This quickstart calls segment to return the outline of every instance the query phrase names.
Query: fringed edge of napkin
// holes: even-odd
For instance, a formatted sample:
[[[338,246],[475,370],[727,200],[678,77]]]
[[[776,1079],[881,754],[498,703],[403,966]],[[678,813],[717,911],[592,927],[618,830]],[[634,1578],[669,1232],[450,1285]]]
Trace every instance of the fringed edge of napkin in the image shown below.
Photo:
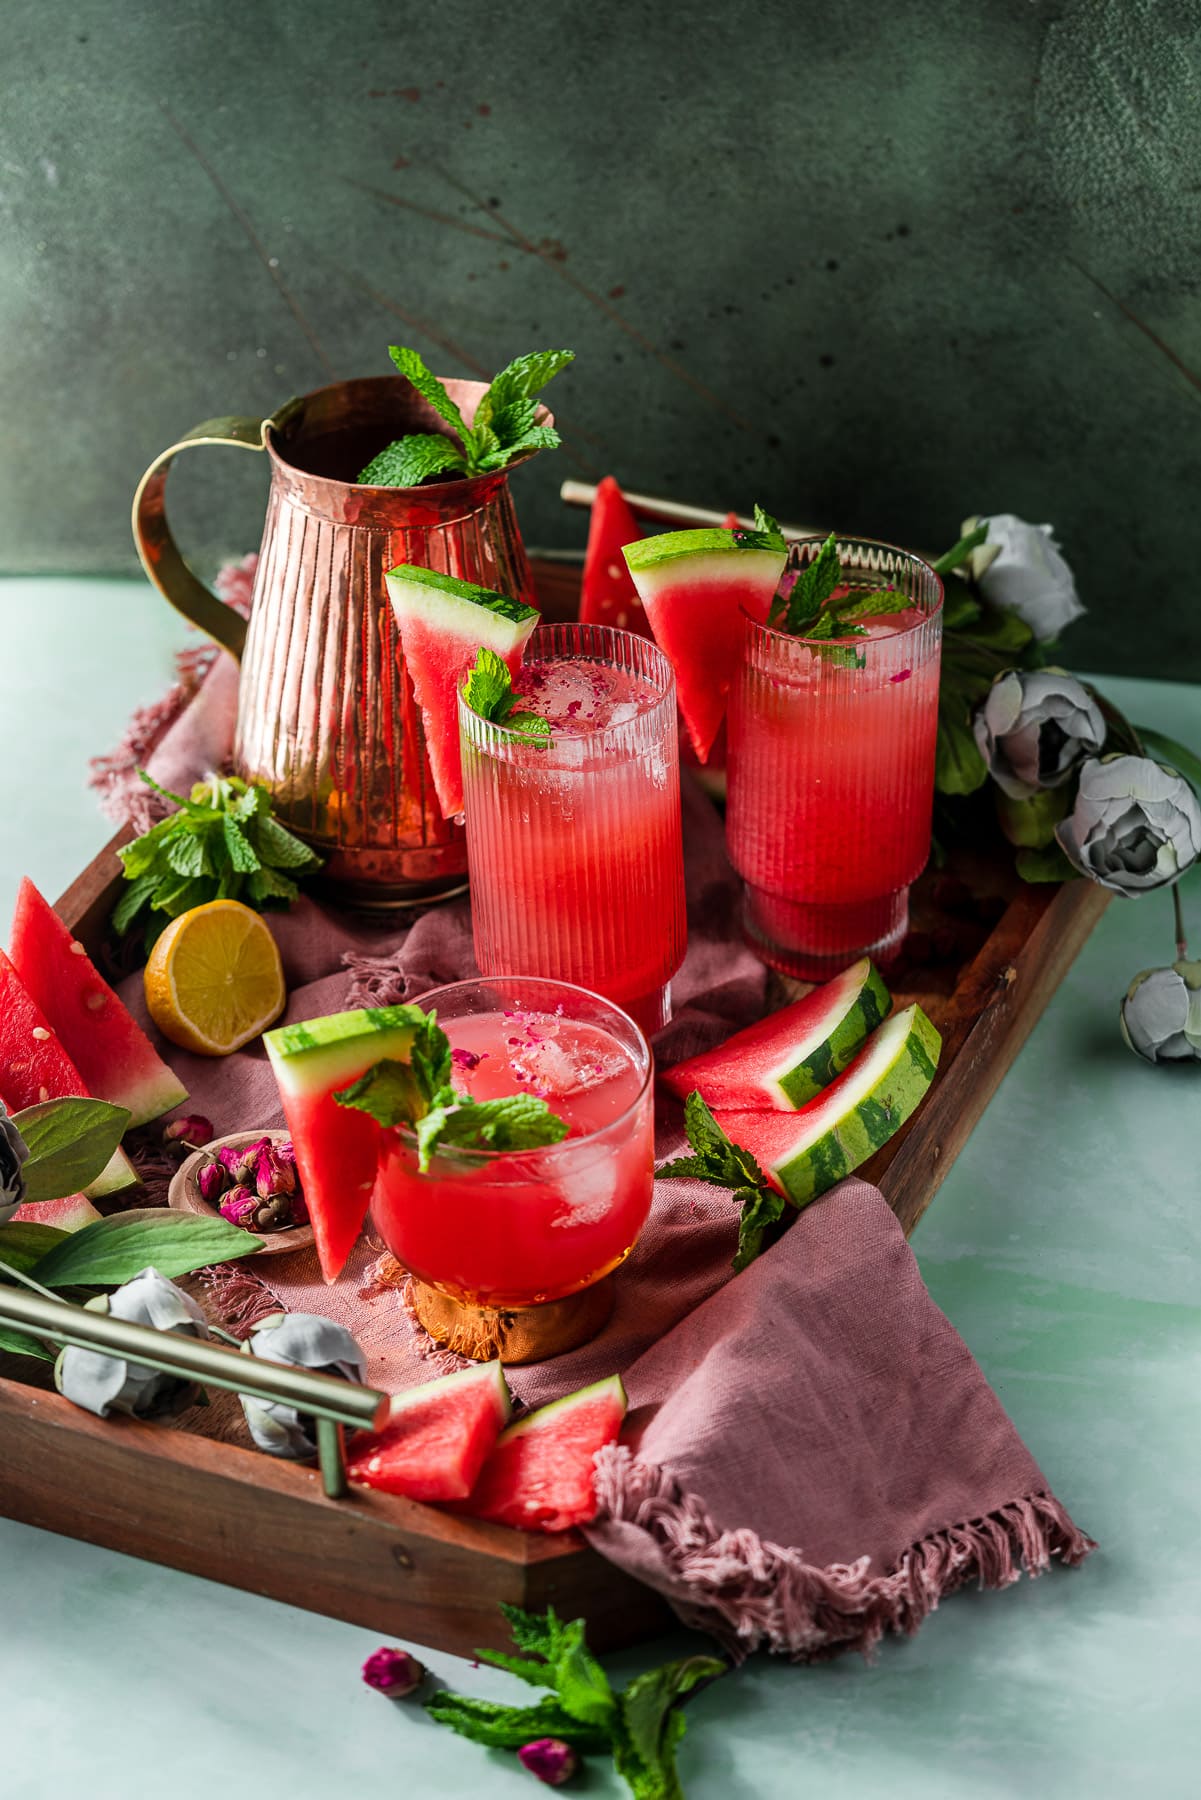
[[[1041,1491],[1019,1497],[989,1515],[947,1527],[915,1544],[888,1575],[870,1575],[870,1558],[824,1568],[806,1562],[802,1551],[766,1542],[750,1530],[720,1531],[699,1496],[685,1492],[664,1469],[636,1460],[624,1446],[608,1446],[596,1458],[597,1521],[589,1531],[602,1547],[606,1525],[642,1532],[664,1579],[660,1585],[639,1561],[638,1574],[664,1593],[683,1622],[718,1637],[738,1661],[760,1647],[804,1662],[854,1648],[869,1656],[885,1631],[912,1635],[943,1598],[974,1579],[981,1588],[1002,1588],[1018,1580],[1023,1570],[1032,1578],[1044,1572],[1054,1558],[1075,1567],[1096,1547],[1052,1494]]]

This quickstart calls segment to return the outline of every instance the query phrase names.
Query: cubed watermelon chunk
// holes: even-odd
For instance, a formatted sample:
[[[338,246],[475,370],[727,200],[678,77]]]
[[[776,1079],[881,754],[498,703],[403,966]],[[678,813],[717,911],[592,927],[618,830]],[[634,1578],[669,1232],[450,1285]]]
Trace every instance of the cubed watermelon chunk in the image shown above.
[[[859,1055],[820,1095],[798,1111],[715,1111],[714,1117],[730,1139],[755,1157],[771,1182],[795,1207],[804,1207],[857,1168],[892,1137],[917,1108],[933,1081],[941,1047],[941,1036],[919,1006],[912,1005],[895,1014],[875,1032]]]
[[[461,1371],[393,1396],[387,1422],[376,1432],[356,1434],[349,1447],[347,1463],[350,1480],[370,1487],[424,1501],[455,1501],[469,1495],[492,1448],[511,1414],[510,1398],[501,1363],[491,1362]]]
[[[591,511],[582,582],[579,615],[582,622],[606,625],[652,638],[653,634],[623,553],[625,547],[641,538],[641,529],[615,478],[606,475],[597,485]]]
[[[82,947],[28,877],[21,883],[12,928],[9,956],[27,990],[49,1022],[93,1096],[129,1109],[131,1128],[141,1125],[182,1103],[188,1097],[186,1089],[117,996],[100,975]]]
[[[541,617],[534,607],[438,571],[402,564],[385,575],[410,680],[422,715],[426,744],[439,803],[445,818],[453,818],[463,811],[462,778],[457,697],[464,678],[476,662],[481,646],[493,650],[515,675],[520,666],[523,646]]]
[[[663,1084],[682,1098],[697,1090],[712,1109],[754,1110],[763,1108],[793,1110],[806,1104],[827,1087],[849,1063],[888,1014],[892,998],[871,960],[865,957],[800,1000],[737,1033],[712,1050],[675,1065],[660,1074]]]
[[[743,607],[758,621],[765,621],[785,566],[786,550],[770,533],[708,528],[666,533],[627,545],[624,554],[656,639],[675,670],[679,706],[699,761],[705,763],[726,712],[730,683],[742,660]]]
[[[626,1411],[626,1394],[620,1377],[612,1376],[539,1409],[501,1432],[468,1499],[455,1509],[473,1516],[527,1530],[562,1531],[591,1520],[596,1512],[594,1459],[598,1449],[617,1440]]]
[[[0,1097],[10,1114],[47,1100],[70,1096],[94,1097],[46,1018],[26,988],[8,957],[0,950]],[[96,1197],[130,1186],[138,1178],[121,1149],[116,1150],[101,1174],[85,1189],[88,1195]]]
[[[102,1215],[82,1193],[54,1200],[22,1203],[10,1217],[9,1223],[39,1224],[69,1234],[99,1220]]]
[[[415,1029],[426,1017],[419,1008],[401,1005],[381,1008],[358,1009],[274,1029],[263,1036],[281,1096],[324,1278],[331,1283],[341,1270],[362,1227],[377,1172],[382,1128],[365,1112],[338,1105],[333,1092],[348,1086],[381,1059],[407,1061]]]

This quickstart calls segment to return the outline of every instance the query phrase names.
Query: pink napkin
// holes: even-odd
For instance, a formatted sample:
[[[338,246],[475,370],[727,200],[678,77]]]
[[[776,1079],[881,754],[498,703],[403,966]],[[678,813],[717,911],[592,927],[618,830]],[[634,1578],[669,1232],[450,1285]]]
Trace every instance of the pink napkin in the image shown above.
[[[876,1188],[852,1178],[800,1215],[785,1236],[738,1278],[731,1276],[738,1215],[725,1192],[693,1181],[660,1181],[643,1237],[620,1273],[615,1317],[597,1340],[564,1357],[510,1371],[519,1399],[533,1406],[619,1370],[632,1406],[624,1441],[598,1458],[599,1517],[587,1536],[604,1555],[663,1593],[685,1621],[716,1633],[738,1654],[761,1645],[802,1659],[872,1645],[884,1629],[913,1631],[944,1594],[970,1580],[999,1587],[1058,1558],[1076,1564],[1093,1547],[1055,1498],[958,1334],[930,1299],[895,1218]],[[305,899],[286,914],[269,915],[289,983],[288,1022],[358,1004],[408,999],[475,972],[468,903],[464,899],[389,923],[357,918]],[[432,1344],[409,1310],[404,1275],[368,1231],[335,1287],[323,1284],[313,1251],[260,1259],[217,1273],[212,1296],[229,1322],[245,1324],[280,1306],[324,1313],[347,1324],[365,1349],[370,1382],[395,1391],[459,1363]],[[699,789],[684,781],[684,822],[690,946],[674,986],[676,1016],[654,1045],[663,1065],[713,1045],[765,1011],[766,972],[737,936],[736,891],[717,814]],[[191,1092],[185,1111],[206,1114],[218,1133],[283,1124],[275,1084],[261,1046],[213,1062],[161,1045]],[[136,744],[167,785],[183,787],[227,754],[232,732],[232,665],[223,657],[210,666],[198,698]],[[656,1116],[660,1160],[683,1145],[681,1107],[665,1095]],[[123,999],[150,1032],[138,974],[122,984]],[[134,789],[108,782],[117,810]]]

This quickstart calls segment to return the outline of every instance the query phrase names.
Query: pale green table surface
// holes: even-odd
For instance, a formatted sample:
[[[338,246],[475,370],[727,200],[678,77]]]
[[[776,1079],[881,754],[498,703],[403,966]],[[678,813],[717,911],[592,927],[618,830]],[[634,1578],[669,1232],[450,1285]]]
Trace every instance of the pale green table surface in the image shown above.
[[[1170,902],[1161,896],[1112,905],[997,1094],[918,1232],[915,1245],[929,1288],[968,1342],[1058,1493],[1102,1548],[1081,1570],[948,1601],[914,1640],[887,1643],[871,1667],[854,1657],[809,1670],[757,1659],[698,1698],[679,1760],[689,1800],[820,1794],[824,1800],[977,1800],[1004,1795],[1174,1798],[1201,1794],[1201,1068],[1151,1070],[1123,1049],[1116,1028],[1117,999],[1136,970],[1171,958]],[[385,1702],[361,1686],[357,1669],[378,1635],[0,1519],[0,1796],[7,1800],[107,1800],[154,1791],[179,1800],[339,1800],[344,1794],[529,1797],[539,1789],[508,1755],[483,1751],[436,1728],[415,1707]],[[132,705],[160,693],[184,628],[144,586],[125,582],[0,581],[0,764],[5,774],[0,921],[24,871],[54,898],[107,835],[83,782],[86,756],[116,740]],[[1201,741],[1201,692],[1184,686],[1104,678],[1108,692],[1135,717],[1195,744]],[[451,1686],[499,1697],[517,1684],[438,1652],[425,1659]],[[610,1660],[621,1678],[673,1651],[676,1639]],[[1201,953],[1201,883],[1194,875],[1183,890],[1196,953]],[[627,1791],[597,1762],[582,1791],[600,1797]]]

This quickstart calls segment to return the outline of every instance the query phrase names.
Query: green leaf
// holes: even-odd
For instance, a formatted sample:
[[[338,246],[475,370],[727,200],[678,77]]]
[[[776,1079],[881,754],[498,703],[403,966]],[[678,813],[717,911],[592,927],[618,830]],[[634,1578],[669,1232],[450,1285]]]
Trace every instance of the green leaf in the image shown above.
[[[982,606],[967,584],[961,580],[946,585],[943,610],[943,627],[945,632],[966,629],[982,617]]]
[[[422,1014],[422,1022],[415,1029],[415,1033],[410,1049],[410,1060],[419,1089],[427,1106],[438,1102],[449,1087],[453,1067],[450,1043],[445,1033],[437,1023],[436,1011]]]
[[[525,738],[549,741],[552,734],[549,720],[539,715],[526,712],[512,712],[504,720],[505,729]]]
[[[22,1273],[28,1273],[61,1241],[71,1234],[36,1222],[10,1221],[0,1226],[0,1260]]]
[[[500,1609],[508,1624],[512,1638],[519,1648],[549,1661],[554,1658],[561,1635],[561,1626],[553,1606],[549,1606],[544,1614],[535,1614],[508,1603],[500,1602]]]
[[[440,434],[412,434],[388,444],[360,473],[357,480],[363,485],[397,487],[417,487],[432,475],[450,472],[461,473],[466,470],[466,464],[462,453],[450,439]]]
[[[960,538],[952,548],[945,553],[932,565],[935,572],[941,576],[948,574],[968,561],[973,550],[987,541],[989,521],[984,520],[971,531]]]
[[[907,604],[907,597],[896,589],[885,588],[881,589],[853,589],[846,595],[829,601],[828,613],[835,615],[840,633],[844,624],[852,621],[891,614],[903,609]]]
[[[124,934],[130,927],[141,908],[148,903],[159,882],[158,873],[150,872],[139,876],[126,887],[111,916],[112,928],[119,934]]]
[[[1039,849],[1027,848],[1020,850],[1015,860],[1015,865],[1018,875],[1030,884],[1060,882],[1075,879],[1078,873],[1056,842],[1047,847]]]
[[[261,866],[259,858],[237,822],[230,814],[226,813],[223,818],[222,826],[225,845],[232,867],[240,873],[247,873],[258,870]]]
[[[169,875],[158,883],[151,899],[152,909],[174,918],[213,897],[211,879],[204,877],[185,878]],[[235,886],[240,885],[240,878],[235,877]]]
[[[988,780],[988,769],[971,729],[961,721],[951,718],[940,708],[936,745],[935,787],[944,794],[965,795],[977,791]]]
[[[553,1666],[554,1685],[564,1709],[576,1720],[611,1735],[618,1721],[618,1704],[607,1676],[586,1645],[584,1619],[577,1619],[565,1627],[556,1650]]]
[[[427,1103],[421,1086],[410,1064],[390,1059],[385,1059],[374,1065],[353,1083],[333,1093],[338,1105],[365,1112],[384,1128],[391,1128],[401,1124],[413,1124],[425,1113]]]
[[[557,1700],[549,1697],[531,1706],[517,1707],[450,1693],[441,1693],[426,1703],[425,1711],[438,1723],[475,1742],[492,1748],[515,1749],[541,1737],[555,1737],[568,1743],[581,1752],[606,1752],[610,1746],[607,1734],[572,1717]]]
[[[431,372],[417,352],[405,347],[390,346],[389,354],[400,373],[408,379],[420,394],[446,422],[450,424],[460,439],[467,442],[469,434],[459,409],[442,384]]]
[[[1135,729],[1145,751],[1154,759],[1168,764],[1187,779],[1201,798],[1201,757],[1177,741],[1153,729],[1138,725]]]
[[[785,540],[777,520],[756,502],[753,515],[755,532],[776,541],[781,549],[785,547]]]
[[[290,904],[298,898],[300,891],[297,883],[276,869],[263,867],[246,877],[246,897],[257,907],[261,908],[276,900]]]
[[[796,635],[810,635],[808,628],[818,617],[825,603],[843,579],[835,535],[831,533],[815,558],[801,570],[786,603],[783,630]]]
[[[51,1363],[56,1361],[58,1352],[57,1346],[51,1347],[28,1335],[0,1324],[0,1350],[14,1354],[28,1356]]]
[[[45,1101],[16,1113],[13,1120],[30,1152],[23,1170],[26,1198],[38,1202],[71,1196],[90,1184],[103,1170],[120,1143],[131,1117],[129,1109],[91,1098],[69,1097]]]
[[[641,1674],[629,1683],[620,1698],[622,1729],[614,1745],[614,1758],[617,1768],[638,1800],[684,1800],[674,1757],[687,1723],[677,1704],[688,1692],[726,1673],[725,1663],[713,1657],[693,1656]]]
[[[118,849],[117,853],[122,863],[125,879],[134,881],[159,865],[160,852],[165,857],[164,844],[178,828],[178,813],[155,824],[144,834]]]
[[[537,401],[532,398],[520,398],[501,408],[483,422],[477,413],[475,430],[478,434],[482,424],[484,429],[490,427],[495,446],[507,446],[534,428],[538,406]]]
[[[491,423],[496,415],[518,401],[533,399],[560,372],[574,360],[575,352],[568,350],[548,350],[524,354],[515,359],[495,375],[476,415],[477,422]]]
[[[260,1249],[262,1240],[218,1217],[212,1218],[157,1209],[133,1210],[105,1218],[68,1235],[65,1242],[55,1246],[31,1271],[35,1278],[45,1287],[58,1288],[77,1285],[118,1286],[151,1265],[169,1280],[213,1264],[239,1259]]]
[[[188,878],[215,873],[204,834],[176,832],[170,839],[166,840],[165,854],[168,865],[177,874]],[[213,824],[217,823],[217,815],[213,815]]]
[[[481,646],[475,664],[468,674],[463,690],[466,705],[481,718],[514,730],[527,737],[550,736],[550,723],[538,715],[524,710],[514,710],[517,704],[509,668],[501,658],[488,647]]]
[[[999,658],[1005,659],[998,667],[1012,667],[1012,662],[1031,646],[1034,640],[1033,630],[1017,613],[982,602],[978,621],[960,635],[976,648],[991,651]]]
[[[532,427],[500,449],[494,456],[485,459],[489,466],[501,467],[518,455],[530,451],[558,448],[562,439],[554,427],[542,425]]]
[[[550,1110],[546,1100],[529,1093],[519,1093],[478,1103],[452,1094],[448,1103],[435,1105],[417,1121],[418,1167],[425,1174],[435,1150],[453,1147],[466,1150],[511,1151],[540,1147],[561,1141],[569,1133],[566,1122]]]
[[[785,1203],[784,1196],[772,1189],[757,1187],[749,1187],[735,1191],[734,1199],[741,1202],[738,1247],[732,1265],[735,1273],[739,1273],[758,1257],[762,1249],[767,1232],[783,1215]]]
[[[314,851],[267,813],[257,817],[248,832],[262,863],[281,869],[314,870],[321,866],[321,860]]]

